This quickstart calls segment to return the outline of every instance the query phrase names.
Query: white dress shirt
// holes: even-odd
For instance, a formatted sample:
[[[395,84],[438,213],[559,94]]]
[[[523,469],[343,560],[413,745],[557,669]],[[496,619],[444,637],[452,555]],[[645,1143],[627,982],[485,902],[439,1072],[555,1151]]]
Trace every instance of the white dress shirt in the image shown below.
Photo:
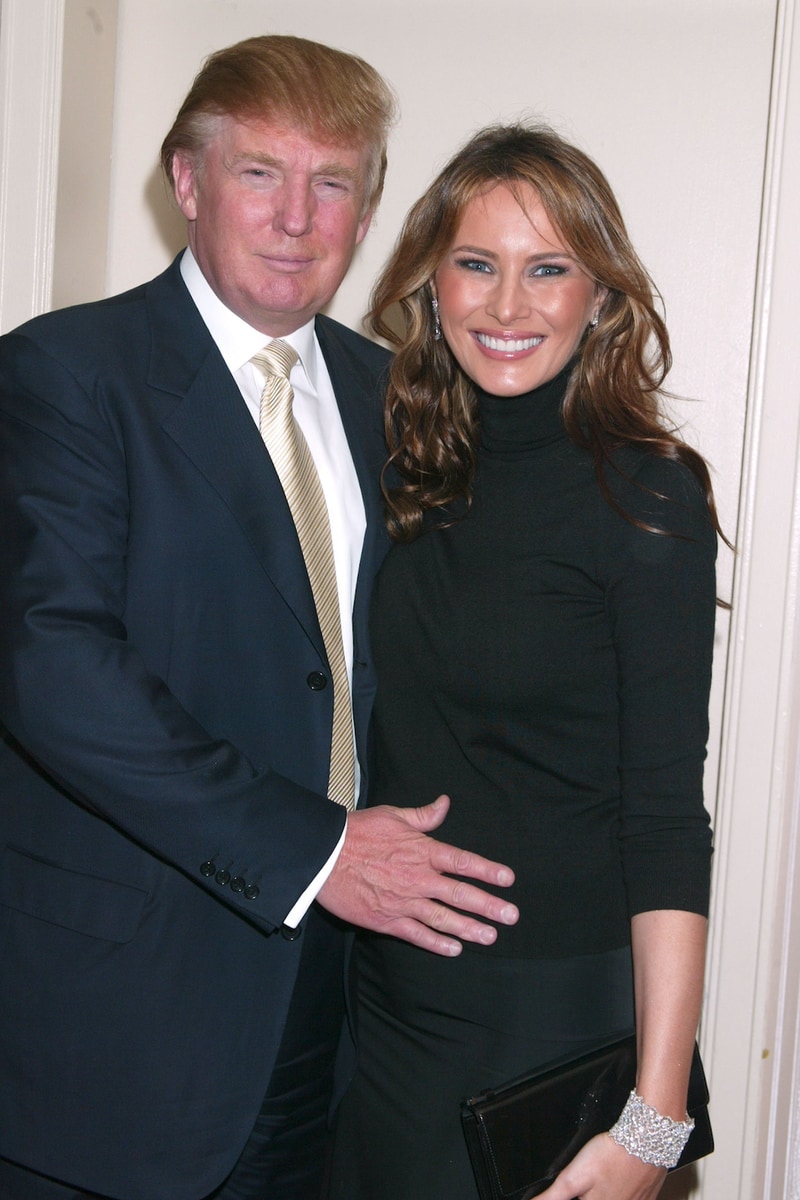
[[[349,682],[352,690],[353,638],[352,613],[366,522],[363,498],[327,367],[316,337],[313,320],[282,339],[295,349],[299,357],[289,376],[294,394],[293,413],[304,435],[318,473],[329,515],[341,619],[343,647]],[[221,302],[203,275],[190,249],[186,249],[180,262],[181,275],[194,302],[235,381],[257,426],[264,378],[249,359],[273,339],[254,329]],[[329,875],[344,844],[344,831],[332,855],[287,915],[285,923],[290,926],[298,924]],[[355,793],[357,797],[361,772],[355,758]]]

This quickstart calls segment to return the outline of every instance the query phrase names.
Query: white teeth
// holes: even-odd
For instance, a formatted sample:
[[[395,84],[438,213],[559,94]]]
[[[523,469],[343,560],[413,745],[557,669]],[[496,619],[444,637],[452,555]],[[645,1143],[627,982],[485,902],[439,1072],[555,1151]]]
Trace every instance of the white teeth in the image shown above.
[[[543,337],[536,337],[520,339],[502,339],[493,337],[480,333],[475,333],[476,339],[483,347],[497,351],[512,353],[519,352],[530,349],[544,341]]]

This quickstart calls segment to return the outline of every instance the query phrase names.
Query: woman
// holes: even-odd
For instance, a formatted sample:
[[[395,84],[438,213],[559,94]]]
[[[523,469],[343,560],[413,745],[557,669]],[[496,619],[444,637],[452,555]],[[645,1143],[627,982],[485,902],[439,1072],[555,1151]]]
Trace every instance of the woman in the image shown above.
[[[552,1059],[586,1050],[637,1029],[639,1140],[601,1134],[579,1153],[543,1195],[546,1200],[648,1200],[658,1194],[666,1169],[649,1161],[664,1129],[681,1141],[690,1062],[701,998],[711,844],[701,793],[715,606],[716,518],[706,464],[662,421],[657,397],[670,363],[668,336],[610,188],[594,163],[547,128],[516,126],[483,130],[455,156],[412,210],[374,296],[371,326],[398,346],[386,402],[394,485],[386,488],[389,527],[396,543],[377,580],[372,632],[380,681],[375,710],[375,781],[370,802],[413,806],[443,791],[452,799],[442,836],[513,866],[519,924],[499,930],[494,947],[465,946],[461,957],[448,961],[376,934],[358,939],[360,1069],[343,1106],[334,1173],[334,1195],[345,1200],[469,1200],[477,1195],[459,1124],[459,1101]],[[399,338],[386,315],[398,303],[406,326]]]

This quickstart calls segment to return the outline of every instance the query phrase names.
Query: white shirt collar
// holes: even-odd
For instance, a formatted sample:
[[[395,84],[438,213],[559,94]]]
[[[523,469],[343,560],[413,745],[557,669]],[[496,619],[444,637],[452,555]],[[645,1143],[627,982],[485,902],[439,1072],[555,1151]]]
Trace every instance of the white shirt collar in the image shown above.
[[[203,274],[191,250],[187,247],[180,261],[180,268],[183,280],[200,314],[231,373],[235,374],[260,350],[272,339],[252,327],[225,305],[215,293]],[[313,319],[282,339],[290,344],[297,352],[312,389],[317,389],[317,359],[318,349]]]

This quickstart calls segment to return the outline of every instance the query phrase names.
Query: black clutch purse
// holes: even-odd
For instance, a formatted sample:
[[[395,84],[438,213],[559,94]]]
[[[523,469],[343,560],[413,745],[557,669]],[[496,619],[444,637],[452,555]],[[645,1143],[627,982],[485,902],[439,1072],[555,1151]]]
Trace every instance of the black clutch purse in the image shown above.
[[[496,1089],[491,1089],[463,1102],[460,1115],[481,1200],[529,1200],[543,1192],[586,1142],[615,1123],[636,1081],[636,1038],[631,1036],[575,1059],[558,1061]],[[696,1123],[675,1170],[711,1153],[714,1145],[708,1113],[708,1090],[699,1053],[695,1045],[686,1109]]]

